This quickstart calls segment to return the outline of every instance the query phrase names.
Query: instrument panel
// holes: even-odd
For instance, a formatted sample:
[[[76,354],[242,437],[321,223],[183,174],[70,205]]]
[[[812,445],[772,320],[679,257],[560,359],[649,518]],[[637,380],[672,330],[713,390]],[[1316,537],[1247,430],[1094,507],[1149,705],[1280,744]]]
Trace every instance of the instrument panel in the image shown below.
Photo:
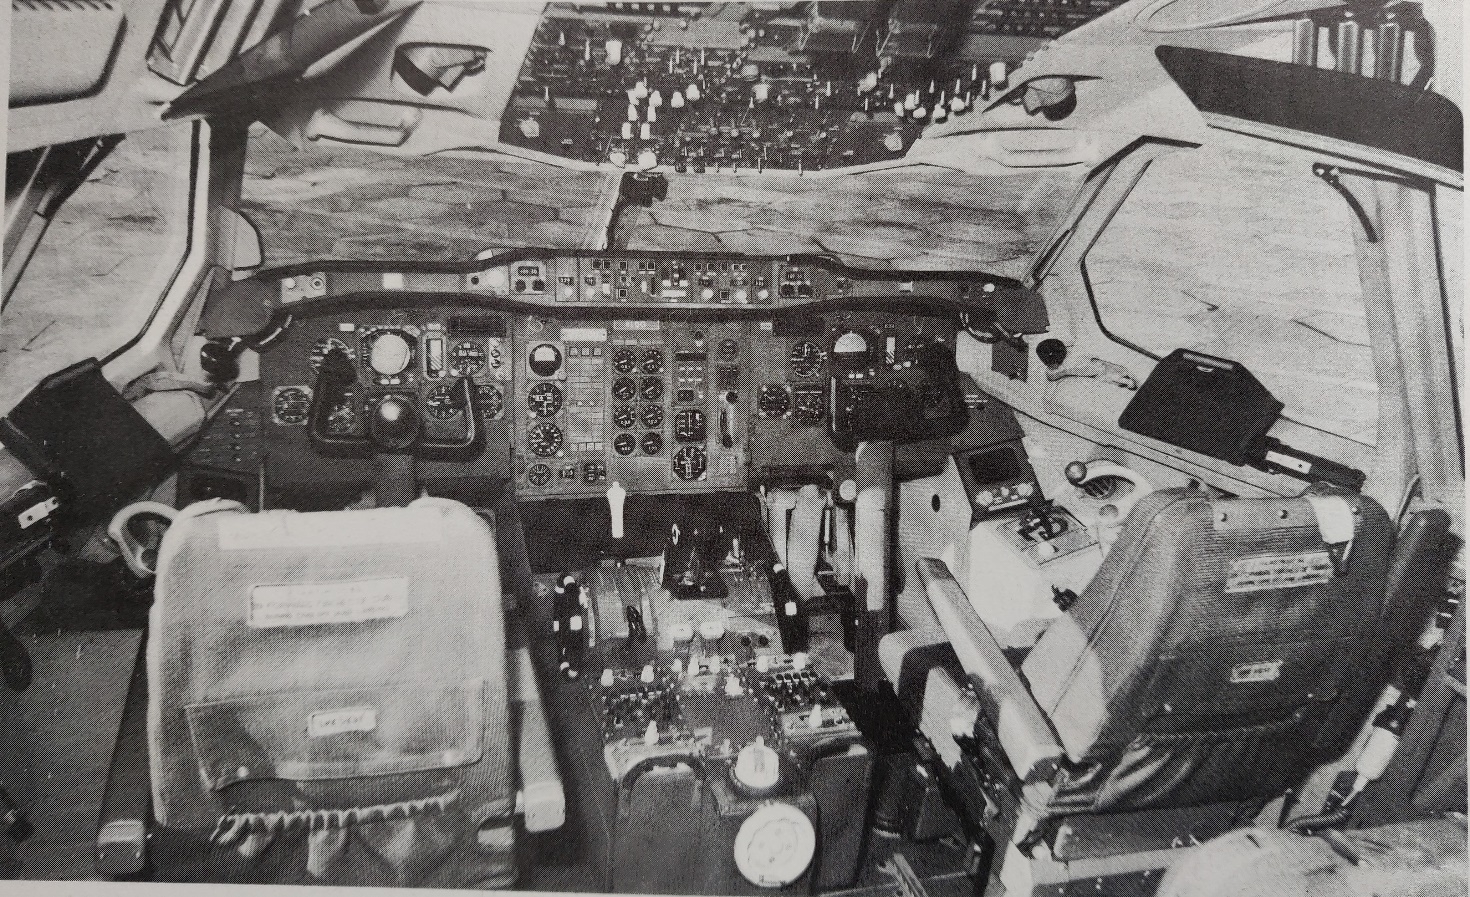
[[[364,265],[269,274],[281,287],[270,333],[257,337],[261,381],[238,401],[262,420],[266,480],[279,491],[373,484],[381,444],[372,431],[387,410],[412,413],[421,429],[417,442],[401,450],[417,456],[424,483],[509,483],[520,499],[602,496],[614,481],[635,494],[732,491],[756,484],[816,481],[851,457],[854,439],[912,436],[901,419],[895,436],[862,436],[863,395],[922,411],[930,382],[920,374],[936,355],[952,359],[960,309],[990,313],[1013,332],[1036,332],[1047,325],[1039,298],[1014,281],[977,272],[859,271],[820,257],[528,252],[489,260],[477,269],[443,267],[396,271]],[[340,375],[345,359],[353,383],[314,403],[312,391],[325,364]],[[923,412],[935,420],[956,413],[950,408]]]
[[[681,492],[742,488],[748,477],[749,323],[726,321],[671,322],[633,319],[561,320],[527,316],[517,321],[516,341],[522,348],[524,383],[518,386],[514,446],[517,490],[522,496],[600,494],[615,480],[631,491]]]

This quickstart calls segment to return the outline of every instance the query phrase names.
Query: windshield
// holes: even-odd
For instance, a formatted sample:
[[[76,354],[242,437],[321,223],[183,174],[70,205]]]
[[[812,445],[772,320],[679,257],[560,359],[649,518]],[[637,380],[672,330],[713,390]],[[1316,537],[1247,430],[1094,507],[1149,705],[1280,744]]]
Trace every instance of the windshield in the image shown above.
[[[1248,367],[1286,406],[1286,417],[1368,445],[1377,444],[1378,388],[1354,243],[1357,220],[1342,198],[1312,173],[1310,160],[1233,142],[1165,154],[1151,163],[1084,260],[1099,321],[1114,339],[1159,357],[1181,348],[1238,361]]]
[[[100,164],[60,208],[0,316],[0,410],[8,410],[47,375],[88,357],[102,358],[138,335],[156,308],[187,247],[193,124],[184,123],[130,134]]]
[[[488,250],[530,246],[563,249],[598,247],[619,184],[619,173],[577,171],[501,155],[400,157],[367,150],[310,144],[300,149],[258,124],[251,134],[241,206],[262,231],[267,267],[317,260],[367,260],[462,261]],[[628,248],[771,254],[828,252],[859,267],[987,271],[1019,278],[1070,202],[1082,173],[1029,170],[1003,177],[980,177],[936,166],[922,165],[881,172],[820,177],[789,174],[669,173],[667,197],[648,208],[633,207]]]

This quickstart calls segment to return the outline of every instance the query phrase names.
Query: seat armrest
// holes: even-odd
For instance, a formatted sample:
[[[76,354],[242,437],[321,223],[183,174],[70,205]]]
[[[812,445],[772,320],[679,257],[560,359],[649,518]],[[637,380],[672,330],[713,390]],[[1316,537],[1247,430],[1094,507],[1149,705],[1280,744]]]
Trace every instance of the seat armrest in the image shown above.
[[[944,562],[932,557],[917,560],[916,568],[928,598],[962,666],[971,677],[980,706],[979,710],[991,724],[1013,769],[1023,782],[1041,781],[1050,777],[1064,751],[1052,727],[1004,653],[999,643],[980,618]]]
[[[147,637],[146,629],[140,640],[107,777],[99,820],[94,859],[95,870],[101,875],[112,878],[134,875],[145,868],[148,831],[152,823],[151,804],[152,799],[147,737],[147,687],[144,655]]]
[[[519,785],[516,797],[516,812],[523,815],[526,831],[543,832],[558,829],[565,821],[565,795],[556,760],[554,747],[528,647],[511,648],[507,658],[516,741],[515,746]]]

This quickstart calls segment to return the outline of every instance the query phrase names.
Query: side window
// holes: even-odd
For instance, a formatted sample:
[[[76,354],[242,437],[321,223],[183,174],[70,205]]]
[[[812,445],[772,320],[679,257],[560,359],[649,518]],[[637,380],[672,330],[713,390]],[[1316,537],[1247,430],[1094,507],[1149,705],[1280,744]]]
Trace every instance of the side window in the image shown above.
[[[1377,438],[1377,383],[1354,244],[1355,217],[1341,197],[1311,173],[1311,162],[1299,154],[1288,158],[1233,147],[1185,149],[1155,159],[1084,259],[1099,320],[1111,335],[1161,357],[1180,347],[1242,362],[1286,405],[1285,415],[1293,420],[1371,446]]]
[[[0,412],[10,409],[43,377],[87,357],[102,358],[138,334],[148,322],[187,249],[193,124],[183,123],[129,134],[60,207],[0,317]]]

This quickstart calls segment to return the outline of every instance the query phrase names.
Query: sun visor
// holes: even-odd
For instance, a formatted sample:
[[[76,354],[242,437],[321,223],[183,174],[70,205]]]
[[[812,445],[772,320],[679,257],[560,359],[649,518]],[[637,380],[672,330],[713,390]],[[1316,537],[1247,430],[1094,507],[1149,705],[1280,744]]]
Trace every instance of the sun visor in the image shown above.
[[[312,72],[329,67],[374,34],[420,4],[406,0],[382,0],[370,3],[353,0],[328,0],[202,80],[175,99],[165,114],[165,119],[213,114],[255,99],[269,99],[278,103],[281,90],[304,79]]]
[[[174,462],[170,444],[107,382],[96,359],[87,359],[46,378],[0,421],[0,438],[15,457],[56,490],[64,511],[73,521],[88,522],[104,519],[163,479]]]
[[[1178,348],[1158,363],[1119,417],[1119,425],[1127,430],[1239,466],[1259,459],[1268,432],[1285,406],[1240,363]]]
[[[254,278],[235,281],[228,280],[228,275],[220,268],[210,290],[199,327],[200,333],[208,339],[245,335],[260,332],[269,325],[274,304],[279,298],[279,282]]]
[[[983,111],[929,126],[910,152],[909,159],[934,160],[945,156],[947,144],[961,145],[1006,166],[1036,165],[1040,159],[1028,142],[1018,150],[1004,135],[1040,131],[1069,136],[1072,142],[1087,149],[1087,158],[1072,158],[1079,153],[1057,154],[1055,164],[1101,161],[1143,136],[1201,144],[1208,130],[1203,117],[1158,61],[1150,44],[1130,44],[1103,47],[1062,41],[1042,49],[1010,75],[1005,86]],[[1049,117],[1042,107],[1028,113],[1023,102],[1029,85],[1037,82],[1050,86],[1062,81],[1072,84],[1075,106],[1062,118]],[[987,141],[955,140],[970,135],[991,135]]]

